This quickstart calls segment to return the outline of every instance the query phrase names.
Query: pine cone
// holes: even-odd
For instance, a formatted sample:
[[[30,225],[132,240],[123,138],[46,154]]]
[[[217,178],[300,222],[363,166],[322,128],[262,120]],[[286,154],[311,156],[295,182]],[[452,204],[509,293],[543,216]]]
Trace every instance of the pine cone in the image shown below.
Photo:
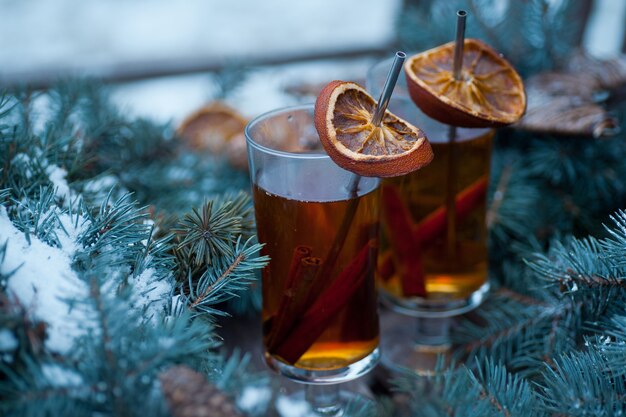
[[[242,415],[236,408],[232,401],[221,391],[216,387],[208,382],[204,376],[183,365],[179,365],[168,369],[160,374],[161,387],[170,409],[171,413],[174,417],[241,417]]]

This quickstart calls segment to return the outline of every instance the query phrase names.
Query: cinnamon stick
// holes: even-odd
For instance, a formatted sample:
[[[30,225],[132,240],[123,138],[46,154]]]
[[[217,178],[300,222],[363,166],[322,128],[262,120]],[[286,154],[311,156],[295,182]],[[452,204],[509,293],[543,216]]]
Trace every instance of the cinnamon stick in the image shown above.
[[[301,260],[304,258],[312,255],[312,249],[310,246],[300,245],[294,248],[292,259],[287,277],[285,284],[285,290],[291,288],[296,280],[301,268]]]
[[[282,298],[274,320],[267,344],[270,351],[286,337],[296,321],[305,311],[307,307],[306,301],[312,285],[322,262],[320,258],[313,257],[309,256],[301,259],[298,274],[295,279],[292,286],[285,292]]]
[[[393,276],[395,272],[395,267],[393,261],[393,255],[392,250],[389,249],[383,254],[379,256],[379,261],[377,267],[377,273],[380,278],[384,282],[388,282]]]
[[[295,364],[301,357],[315,342],[327,328],[339,312],[343,309],[363,283],[368,275],[369,262],[374,261],[377,249],[373,239],[362,248],[351,262],[321,294],[306,311],[302,317],[289,334],[272,352],[291,364]]]
[[[461,191],[456,198],[456,217],[459,222],[464,220],[479,204],[484,203],[486,195],[488,183],[488,176],[481,176],[479,179]],[[445,232],[447,225],[446,217],[447,213],[445,206],[441,206],[421,221],[417,226],[413,227],[413,233],[416,240],[422,243],[430,243]]]
[[[415,255],[406,259],[401,266],[401,276],[402,292],[404,296],[412,297],[414,296],[423,297],[427,296],[425,277],[419,245],[416,249],[417,253]]]
[[[299,245],[294,248],[292,258],[286,280],[285,281],[283,293],[277,312],[285,309],[286,305],[293,294],[293,289],[294,284],[299,278],[302,266],[301,261],[312,254],[312,248],[304,245]],[[268,337],[267,342],[269,345],[276,336],[275,334],[277,326],[277,320],[282,316],[275,314],[271,321],[272,323]]]
[[[408,209],[403,202],[396,188],[392,186],[383,186],[382,191],[382,199],[384,203],[383,215],[390,244],[395,255],[399,262],[399,271],[403,288],[404,295],[411,296],[426,296],[426,290],[420,256],[419,250],[421,245],[413,231],[415,227]]]
[[[383,186],[384,218],[392,248],[399,262],[403,293],[406,296],[426,296],[425,278],[420,255],[421,247],[428,245],[445,233],[447,226],[447,211],[445,206],[441,206],[416,225],[413,221],[397,190],[392,186]],[[477,180],[458,194],[455,200],[457,221],[461,222],[479,205],[485,201],[488,183],[488,176],[482,176]]]
[[[356,198],[356,193],[349,201],[341,223],[330,248],[327,253],[322,266],[319,270],[318,277],[314,282],[308,295],[306,304],[311,305],[317,299],[327,283],[327,278],[334,269],[337,260],[341,251],[344,246],[346,239],[359,205],[360,198]]]

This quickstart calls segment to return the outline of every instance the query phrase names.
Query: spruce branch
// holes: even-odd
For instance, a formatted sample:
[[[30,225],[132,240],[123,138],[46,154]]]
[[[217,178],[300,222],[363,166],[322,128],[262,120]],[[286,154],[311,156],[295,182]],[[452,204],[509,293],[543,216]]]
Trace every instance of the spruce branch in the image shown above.
[[[236,242],[237,236],[241,234],[241,228],[242,218],[235,215],[238,207],[233,207],[233,203],[229,201],[216,205],[214,201],[207,201],[202,206],[201,212],[195,208],[181,220],[179,226],[174,231],[181,239],[177,247],[178,250],[185,249],[189,250],[191,266],[196,266],[206,264],[210,265],[222,257],[232,255],[232,244]]]
[[[267,373],[252,373],[250,369],[251,353],[243,353],[237,348],[225,359],[220,360],[219,367],[221,370],[220,374],[216,376],[215,381],[216,386],[233,397],[237,395],[240,387],[245,385],[258,386],[269,384]]]
[[[408,373],[394,380],[395,390],[410,395],[411,417],[467,416],[502,417],[508,416],[541,417],[541,403],[532,386],[524,379],[507,371],[505,367],[491,359],[473,361],[473,369],[463,366],[456,368],[454,366],[438,369],[433,375],[425,376]]]
[[[619,210],[614,214],[610,216],[610,217],[614,225],[612,227],[604,226],[610,236],[599,243],[606,254],[607,260],[620,269],[626,267],[626,240],[626,212],[623,210]]]
[[[518,375],[509,373],[503,365],[495,363],[492,359],[488,359],[481,363],[477,362],[475,368],[475,372],[469,372],[470,380],[479,387],[479,399],[486,401],[492,406],[493,413],[507,417],[523,415],[528,416],[538,416],[542,414],[539,411],[539,402],[534,391],[529,383]]]
[[[172,241],[174,236],[170,234],[160,238],[155,238],[155,226],[153,225],[148,232],[146,240],[141,242],[142,250],[138,251],[133,267],[133,276],[136,277],[150,267],[165,271],[170,271],[174,268],[175,262],[175,258],[172,254],[173,246]]]
[[[145,208],[139,207],[128,193],[115,201],[111,201],[112,189],[100,206],[98,212],[92,215],[88,209],[82,210],[88,221],[88,225],[78,238],[78,242],[85,250],[85,254],[92,256],[113,249],[118,254],[119,258],[115,263],[124,263],[136,259],[138,253],[142,253],[144,248],[141,242],[145,239],[150,227],[143,222],[147,217]]]
[[[221,264],[208,266],[200,278],[195,283],[190,274],[187,283],[188,295],[185,295],[186,302],[190,309],[202,313],[213,315],[223,315],[224,313],[212,307],[232,297],[236,297],[238,292],[243,290],[255,277],[255,272],[265,266],[268,261],[268,256],[257,256],[262,246],[258,243],[252,244],[252,237],[242,244],[240,237],[230,250],[231,256],[222,256],[224,260]]]
[[[585,352],[572,352],[556,358],[554,366],[545,368],[542,380],[537,383],[539,390],[538,394],[545,405],[545,412],[553,415],[582,416],[609,416],[618,415],[624,411],[624,402],[626,398],[626,386],[622,377],[613,377],[607,370],[607,360],[599,351],[589,350]]]
[[[556,352],[563,352],[575,349],[577,332],[582,325],[576,320],[578,311],[576,305],[566,302],[551,305],[507,290],[498,291],[491,296],[490,300],[461,322],[452,335],[453,341],[459,345],[455,350],[455,356],[459,361],[468,358],[496,358],[513,371],[525,376],[537,374],[545,361],[549,362]]]
[[[60,226],[55,200],[55,193],[53,189],[49,187],[40,187],[38,194],[38,198],[33,198],[29,199],[24,203],[14,200],[15,207],[12,211],[16,213],[14,221],[16,227],[23,231],[27,241],[30,245],[31,234],[50,245],[56,247],[60,247],[59,238],[57,234],[57,230]]]
[[[546,255],[539,253],[526,261],[530,268],[546,281],[549,285],[557,288],[574,301],[583,306],[584,319],[594,321],[603,315],[612,304],[622,303],[626,294],[626,284],[623,273],[614,265],[606,255],[600,240],[590,237],[585,239],[572,239],[566,244],[557,241]]]
[[[22,369],[18,370],[0,362],[0,371],[5,377],[0,383],[0,411],[2,415],[11,416],[81,415],[86,415],[89,411],[88,404],[84,399],[96,391],[96,387],[91,387],[83,384],[80,378],[72,369],[51,361],[41,362],[24,355],[22,362]]]

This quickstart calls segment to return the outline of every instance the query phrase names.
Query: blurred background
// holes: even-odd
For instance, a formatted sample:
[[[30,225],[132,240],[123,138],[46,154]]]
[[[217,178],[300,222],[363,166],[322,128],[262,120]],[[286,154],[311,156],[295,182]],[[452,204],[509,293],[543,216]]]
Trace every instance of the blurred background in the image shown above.
[[[436,1],[432,0],[324,0],[301,2],[282,0],[253,1],[193,0],[0,0],[0,85],[45,87],[60,79],[78,75],[100,78],[115,85],[115,98],[132,113],[175,122],[205,102],[215,98],[224,98],[248,117],[301,98],[303,86],[341,78],[363,80],[368,67],[383,57],[391,56],[397,48],[418,50],[452,39],[455,10],[460,7],[469,10],[468,35],[482,37],[510,57],[516,51],[523,52],[510,36],[498,29],[516,14],[517,0]],[[544,21],[552,21],[550,14],[564,14],[565,29],[553,28],[556,56],[560,45],[581,45],[596,56],[605,57],[624,50],[625,0],[532,0],[545,10]],[[536,49],[546,40],[533,34],[536,27],[519,25]],[[519,23],[525,22],[529,17],[518,15]],[[514,51],[506,51],[505,39]]]
[[[525,78],[548,71],[567,69],[576,74],[592,72],[589,66],[572,63],[571,56],[581,52],[604,61],[596,65],[594,74],[613,81],[615,109],[626,119],[623,104],[625,71],[613,70],[620,64],[611,59],[626,52],[626,0],[322,0],[310,1],[266,0],[0,0],[0,89],[23,88],[45,89],[63,80],[85,77],[100,80],[110,86],[113,100],[122,109],[120,121],[139,116],[175,126],[201,106],[214,100],[224,101],[248,119],[275,108],[303,102],[313,102],[321,86],[336,78],[364,83],[368,69],[400,48],[408,53],[422,51],[453,40],[457,9],[468,10],[467,36],[482,39],[504,55]],[[535,229],[543,242],[560,233],[586,235],[626,202],[625,141],[589,142],[590,132],[581,130],[578,138],[553,139],[512,131],[503,133],[492,179],[507,178],[505,194],[496,180],[504,213],[511,217],[494,226],[494,270],[504,285],[524,293],[524,270],[519,263],[526,248],[510,245],[515,239],[525,242]],[[188,153],[198,161],[190,169],[187,157],[162,151],[171,144],[162,138],[157,153],[153,151],[157,128],[128,122],[133,134],[116,136],[119,141],[97,150],[104,161],[102,172],[110,172],[142,202],[176,214],[198,203],[211,191],[248,187],[247,172],[233,173],[194,151]],[[230,350],[255,351],[253,358],[262,370],[259,313],[259,287],[236,298],[228,308],[234,317],[220,320],[220,333]],[[69,170],[68,181],[79,188],[82,174]],[[181,182],[198,187],[187,194]],[[562,117],[563,126],[572,127],[572,119]],[[573,93],[570,102],[580,105],[580,97]],[[593,102],[606,100],[607,95],[597,98],[593,89]],[[515,177],[506,170],[515,164]],[[101,114],[110,116],[108,107]]]

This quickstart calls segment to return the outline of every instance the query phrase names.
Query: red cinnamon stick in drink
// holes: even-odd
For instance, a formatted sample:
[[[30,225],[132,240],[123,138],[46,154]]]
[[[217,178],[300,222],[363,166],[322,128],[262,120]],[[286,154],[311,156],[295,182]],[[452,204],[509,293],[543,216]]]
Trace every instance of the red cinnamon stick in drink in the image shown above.
[[[412,297],[414,296],[427,297],[425,277],[419,245],[418,245],[414,254],[403,261],[401,267],[401,276],[402,292],[404,296]]]
[[[393,276],[395,272],[395,266],[393,260],[393,254],[391,248],[383,254],[379,256],[379,261],[377,267],[377,273],[380,278],[385,282],[389,281]]]
[[[482,176],[476,181],[461,191],[456,198],[456,213],[457,221],[463,221],[479,204],[484,203],[486,195],[488,183],[488,176]],[[425,218],[413,228],[413,232],[415,239],[422,243],[430,243],[445,232],[447,225],[446,217],[447,211],[445,206],[441,206]]]
[[[321,263],[321,259],[314,257],[308,256],[301,259],[296,274],[293,278],[293,283],[284,293],[272,324],[267,344],[270,351],[278,343],[280,343],[290,331],[297,320],[303,314],[307,307],[306,301],[315,278],[317,276]]]
[[[311,247],[303,245],[299,245],[294,248],[291,262],[284,286],[283,296],[280,303],[277,311],[284,309],[289,300],[290,295],[293,293],[292,288],[295,282],[298,278],[301,272],[301,263],[302,259],[311,255],[312,251]],[[275,338],[275,333],[277,318],[281,316],[274,315],[271,321],[272,324],[270,328],[270,332],[268,336],[268,344]]]
[[[336,316],[346,305],[364,282],[368,275],[369,262],[374,262],[376,254],[376,247],[371,240],[364,246],[350,263],[321,294],[306,311],[302,317],[296,324],[287,337],[271,352],[291,364],[295,364],[300,358],[316,341]]]
[[[420,255],[420,248],[424,245],[428,245],[445,233],[447,225],[447,211],[444,205],[440,207],[425,218],[417,225],[413,222],[407,207],[403,203],[399,194],[393,186],[384,186],[383,191],[384,215],[390,242],[400,264],[403,293],[406,296],[426,296],[424,276]],[[483,176],[459,193],[456,198],[456,215],[458,221],[462,221],[479,205],[485,201],[488,182],[487,176]]]
[[[312,252],[312,248],[304,245],[300,245],[295,247],[285,285],[285,290],[290,289],[293,285],[299,273],[299,269],[301,268],[301,260],[306,257],[311,256]]]
[[[404,295],[411,296],[426,296],[426,291],[419,250],[420,244],[413,232],[414,225],[407,207],[404,204],[396,188],[392,186],[383,186],[382,191],[382,200],[384,204],[383,214],[389,241],[393,251],[399,262],[398,266],[403,288]]]
[[[303,259],[311,256],[312,252],[312,248],[304,245],[299,245],[294,248],[291,262],[284,286],[283,294],[277,312],[272,320],[272,324],[268,338],[268,345],[276,339],[278,329],[284,328],[286,319],[284,314],[279,314],[285,311],[288,305],[292,303],[295,293],[294,287],[301,278],[303,271]]]

